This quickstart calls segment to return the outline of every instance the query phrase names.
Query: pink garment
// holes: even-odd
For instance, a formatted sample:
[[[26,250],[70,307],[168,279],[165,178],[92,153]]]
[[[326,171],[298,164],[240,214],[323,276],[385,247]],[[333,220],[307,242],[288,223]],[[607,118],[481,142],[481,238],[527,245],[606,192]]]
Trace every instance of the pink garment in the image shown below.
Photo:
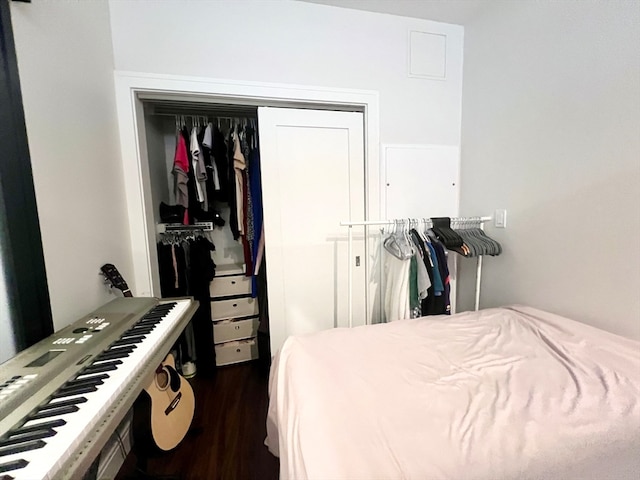
[[[186,147],[186,143],[182,134],[178,131],[176,149],[174,157],[173,173],[175,181],[174,187],[174,191],[177,204],[183,206],[185,209],[183,224],[189,224],[188,211],[189,203],[188,186],[187,188],[189,164],[188,161],[188,156]]]

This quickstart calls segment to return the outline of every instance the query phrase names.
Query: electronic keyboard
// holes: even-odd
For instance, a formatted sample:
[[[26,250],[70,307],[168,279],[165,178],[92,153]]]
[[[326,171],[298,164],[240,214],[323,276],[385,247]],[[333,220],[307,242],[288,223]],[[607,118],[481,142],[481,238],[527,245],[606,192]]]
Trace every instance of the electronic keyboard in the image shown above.
[[[192,299],[118,298],[17,355],[0,366],[0,479],[11,478],[21,480],[82,478],[110,436],[129,410],[142,389],[148,382],[196,311],[199,303]]]

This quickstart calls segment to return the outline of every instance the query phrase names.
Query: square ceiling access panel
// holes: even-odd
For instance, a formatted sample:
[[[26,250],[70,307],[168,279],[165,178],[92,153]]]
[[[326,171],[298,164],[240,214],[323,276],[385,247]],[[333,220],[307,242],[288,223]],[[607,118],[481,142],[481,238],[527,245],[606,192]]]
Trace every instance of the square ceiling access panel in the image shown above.
[[[426,32],[414,31],[409,31],[409,56],[408,76],[411,77],[435,79],[442,80],[446,80],[446,35]]]

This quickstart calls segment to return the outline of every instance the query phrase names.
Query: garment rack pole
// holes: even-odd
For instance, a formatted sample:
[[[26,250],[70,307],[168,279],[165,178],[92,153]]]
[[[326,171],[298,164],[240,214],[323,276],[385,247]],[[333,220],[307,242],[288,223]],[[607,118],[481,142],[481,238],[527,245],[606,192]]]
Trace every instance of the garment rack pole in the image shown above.
[[[477,258],[476,281],[475,289],[475,293],[474,310],[477,311],[479,310],[480,300],[481,278],[482,272],[483,259],[483,255],[479,255]],[[480,224],[480,229],[484,231],[484,224],[482,221]]]
[[[341,221],[339,225],[348,227],[348,324],[351,329],[353,325],[353,301],[352,296],[353,292],[352,281],[353,271],[352,260],[352,226],[379,226],[392,225],[399,220],[374,220],[372,221]],[[476,274],[475,297],[475,303],[474,307],[476,311],[479,310],[479,304],[481,283],[482,265],[482,254],[478,258]],[[482,230],[484,223],[492,220],[492,216],[484,216],[482,217],[465,217],[451,218],[451,222],[479,222]],[[367,317],[364,322],[367,324],[371,323]],[[407,221],[406,217],[405,219],[398,219],[401,221]],[[427,224],[430,222],[427,218]]]

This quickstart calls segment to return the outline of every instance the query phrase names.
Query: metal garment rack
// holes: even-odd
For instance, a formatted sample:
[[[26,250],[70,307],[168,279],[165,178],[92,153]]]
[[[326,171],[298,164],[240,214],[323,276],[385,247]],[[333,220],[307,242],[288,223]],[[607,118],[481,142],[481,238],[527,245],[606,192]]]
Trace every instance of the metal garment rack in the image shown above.
[[[339,225],[348,227],[348,319],[350,329],[353,325],[353,314],[352,297],[353,293],[352,278],[353,274],[352,269],[352,227],[357,226],[392,226],[401,222],[406,222],[413,219],[403,218],[405,219],[362,221],[355,222],[347,221],[341,221]],[[478,256],[476,275],[475,298],[474,308],[477,312],[479,309],[480,289],[481,285],[482,263],[483,255]],[[484,231],[484,223],[492,220],[492,216],[485,216],[481,217],[463,217],[451,218],[452,223],[460,222],[461,223],[479,223],[479,228]],[[427,218],[418,220],[425,222],[426,226],[432,226],[431,220]],[[367,318],[365,323],[370,324]]]

